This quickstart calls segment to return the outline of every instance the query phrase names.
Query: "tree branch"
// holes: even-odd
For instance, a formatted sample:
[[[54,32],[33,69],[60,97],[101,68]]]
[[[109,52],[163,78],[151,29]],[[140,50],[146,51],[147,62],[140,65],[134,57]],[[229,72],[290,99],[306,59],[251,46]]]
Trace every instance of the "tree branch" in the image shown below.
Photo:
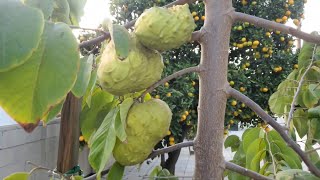
[[[186,141],[188,142],[184,142],[176,144],[175,145],[164,148],[158,150],[154,150],[148,157],[149,158],[153,158],[159,155],[170,152],[180,149],[184,147],[186,147],[193,146],[194,144],[194,142],[192,141]]]
[[[109,32],[105,32],[104,34],[93,39],[80,43],[79,48],[82,48],[98,44],[111,37]],[[165,8],[171,7],[175,5],[182,5],[188,3],[192,3],[196,1],[197,0],[177,0],[164,6]],[[137,20],[133,20],[124,25],[125,28],[128,29],[134,25],[136,21]]]
[[[251,170],[244,168],[236,164],[226,161],[225,163],[226,169],[236,172],[242,175],[247,176],[253,179],[262,180],[272,180],[272,178],[267,177],[260,174]]]
[[[196,31],[192,33],[191,41],[195,41],[199,42],[202,35],[202,31],[200,30]]]
[[[151,86],[144,92],[143,93],[139,98],[144,97],[147,93],[151,93],[154,89],[160,85],[165,83],[166,82],[170,80],[181,76],[188,73],[195,72],[199,72],[200,70],[199,66],[193,66],[195,67],[190,67],[176,72],[166,77],[155,83]]]
[[[301,77],[296,91],[294,95],[294,97],[291,104],[290,111],[288,116],[287,125],[286,125],[288,129],[290,129],[290,125],[292,120],[294,111],[295,103],[301,90],[304,80],[305,77],[308,72],[311,68],[313,64],[313,60],[314,62],[317,46],[316,44],[314,47],[311,61],[307,68]],[[289,130],[288,133],[289,135]]]
[[[296,29],[285,25],[268,20],[254,16],[238,12],[233,12],[232,17],[235,19],[233,20],[239,21],[248,22],[253,24],[259,27],[262,27],[267,29],[271,29],[278,30],[285,33],[290,34],[297,37],[309,42],[314,43],[320,44],[320,37],[309,34]]]
[[[285,128],[280,125],[269,115],[257,104],[252,100],[244,95],[240,92],[234,89],[229,86],[227,89],[227,93],[236,99],[244,103],[265,121],[269,123],[280,135],[286,142],[300,157],[305,163],[311,172],[317,176],[320,177],[320,171],[311,161],[308,157],[292,139],[288,136],[284,130],[284,129]]]
[[[96,180],[97,174],[94,174],[89,176],[84,178],[84,180]],[[102,177],[107,174],[109,173],[110,169],[107,169],[101,172],[101,177]]]

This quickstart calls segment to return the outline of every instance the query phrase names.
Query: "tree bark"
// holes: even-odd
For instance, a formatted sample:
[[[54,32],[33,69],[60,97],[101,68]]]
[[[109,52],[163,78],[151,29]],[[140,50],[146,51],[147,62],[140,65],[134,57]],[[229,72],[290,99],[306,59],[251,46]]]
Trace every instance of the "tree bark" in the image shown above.
[[[206,0],[205,12],[206,18],[205,23],[202,29],[203,34],[200,39],[201,47],[201,55],[199,79],[200,84],[199,91],[200,91],[198,111],[198,128],[194,146],[195,150],[195,159],[196,163],[194,179],[208,180],[211,179],[222,179],[225,166],[223,154],[223,142],[224,120],[227,97],[225,90],[227,83],[228,54],[229,48],[229,43],[232,24],[232,19],[228,12],[233,12],[232,1],[230,0]]]
[[[60,129],[59,146],[58,152],[57,169],[60,173],[65,173],[71,169],[78,164],[79,141],[80,129],[79,119],[80,115],[81,107],[81,100],[77,98],[70,92],[67,97],[63,106],[61,117]]]

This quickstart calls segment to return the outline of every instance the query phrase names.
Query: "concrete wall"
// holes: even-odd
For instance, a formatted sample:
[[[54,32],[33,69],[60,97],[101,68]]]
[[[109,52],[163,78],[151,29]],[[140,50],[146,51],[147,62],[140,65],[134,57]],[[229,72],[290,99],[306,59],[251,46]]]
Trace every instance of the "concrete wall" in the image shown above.
[[[25,162],[30,161],[38,165],[46,167],[53,169],[56,167],[56,161],[58,152],[59,134],[60,124],[58,119],[51,121],[45,128],[41,125],[35,129],[32,133],[27,133],[18,125],[14,125],[0,126],[0,179],[2,179],[8,175],[15,172],[24,171],[29,171],[34,167],[30,165]],[[79,164],[86,174],[90,173],[91,169],[87,162],[88,149],[84,149],[79,156]],[[48,179],[48,174],[44,171],[39,171],[33,175],[31,179],[37,180],[41,180]]]

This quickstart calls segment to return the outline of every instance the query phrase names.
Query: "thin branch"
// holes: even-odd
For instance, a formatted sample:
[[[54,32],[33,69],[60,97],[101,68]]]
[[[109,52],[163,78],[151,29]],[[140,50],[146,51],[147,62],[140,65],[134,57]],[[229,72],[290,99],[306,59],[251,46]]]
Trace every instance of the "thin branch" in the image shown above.
[[[288,116],[287,125],[286,125],[289,130],[291,125],[291,123],[295,107],[295,103],[301,90],[304,80],[305,77],[308,72],[311,68],[312,67],[316,52],[317,46],[318,45],[315,45],[313,51],[313,53],[311,61],[309,65],[301,77],[296,91],[294,95],[293,101],[292,101],[289,114]],[[288,129],[288,134],[290,133]]]
[[[158,150],[154,150],[148,157],[149,158],[153,158],[157,156],[162,154],[171,152],[182,148],[185,147],[193,146],[194,145],[194,141],[186,141],[188,142],[184,142],[176,144],[175,145],[164,148]]]
[[[268,137],[268,132],[266,132],[266,138],[269,148],[269,153],[270,153],[273,166],[274,173],[272,174],[274,174],[274,178],[275,178],[277,170],[276,172],[276,165],[274,155],[272,154],[271,145],[271,144]]]
[[[244,168],[236,164],[226,161],[225,160],[225,165],[226,169],[236,172],[242,175],[247,176],[253,179],[260,180],[272,180],[272,178],[267,177],[260,174],[251,170]]]
[[[93,31],[100,32],[104,34],[105,34],[109,33],[101,29],[87,28],[73,25],[69,25],[70,28],[73,29],[77,29],[88,30]]]
[[[233,12],[232,16],[236,21],[240,21],[247,22],[251,23],[259,27],[262,27],[267,29],[271,29],[278,30],[285,33],[290,34],[297,37],[309,42],[314,43],[320,44],[320,37],[309,34],[288,26],[278,23],[268,20],[254,16],[239,12]]]
[[[202,35],[202,31],[200,30],[196,31],[192,33],[191,41],[198,41],[196,42],[200,41],[200,39]]]
[[[320,147],[306,151],[304,152],[307,154],[309,154],[315,151],[316,151],[320,150]]]
[[[102,35],[90,40],[80,43],[79,47],[82,48],[98,44],[109,38],[110,38],[110,33],[107,32]],[[175,5],[182,5],[188,3],[192,3],[196,1],[197,0],[177,0],[164,6],[165,7],[171,7]],[[137,20],[133,20],[124,25],[125,28],[128,29],[134,25],[136,21]]]
[[[26,163],[31,165],[35,167],[35,168],[32,169],[29,173],[30,175],[38,170],[44,170],[48,172],[48,173],[60,175],[58,176],[62,177],[66,177],[61,173],[56,171],[45,167],[43,167],[31,162],[32,161],[27,161]]]
[[[160,85],[165,83],[166,82],[170,81],[170,80],[181,76],[188,73],[195,72],[199,72],[200,70],[199,66],[193,66],[195,67],[190,67],[176,72],[164,78],[150,86],[147,90],[143,92],[141,96],[138,98],[146,97],[144,96],[148,93],[151,93],[154,89]]]
[[[280,125],[269,115],[257,104],[252,100],[238,91],[234,89],[229,86],[227,89],[227,93],[236,99],[244,103],[255,112],[259,116],[265,121],[269,123],[280,135],[286,142],[300,157],[305,163],[311,172],[317,176],[320,177],[320,171],[311,161],[308,157],[293,140],[288,136],[284,130],[284,127]]]
[[[96,180],[97,174],[94,174],[90,176],[84,178],[84,180]],[[109,174],[107,173],[111,170],[109,169],[107,169],[101,172],[101,177],[105,176],[103,175]]]

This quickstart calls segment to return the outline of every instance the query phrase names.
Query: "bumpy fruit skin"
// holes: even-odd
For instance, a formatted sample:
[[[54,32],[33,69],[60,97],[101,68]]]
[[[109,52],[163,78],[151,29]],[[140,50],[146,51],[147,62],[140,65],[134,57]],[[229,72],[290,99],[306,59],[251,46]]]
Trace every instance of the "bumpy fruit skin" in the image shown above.
[[[127,138],[127,142],[122,142],[118,140],[117,141],[113,151],[113,155],[116,161],[125,166],[128,166],[138,164],[144,161],[152,151],[155,145],[165,136],[166,136],[169,129],[172,116],[172,112],[168,106],[164,101],[157,99],[152,99],[143,103],[135,103],[130,109],[127,116],[127,124],[126,128]]]
[[[164,51],[172,49],[177,48],[183,44],[191,40],[192,33],[196,26],[194,22],[192,14],[190,12],[188,4],[183,5],[179,5],[171,7],[172,8],[153,7],[145,11],[138,19],[135,24],[135,33],[142,44],[150,49],[154,49],[160,51]]]
[[[163,69],[164,65],[162,60],[162,56],[158,52],[145,48],[133,35],[132,40],[132,48],[127,58],[123,60],[118,59],[113,42],[110,42],[102,53],[101,62],[98,68],[98,78],[99,82],[103,89],[112,94],[117,95],[122,95],[137,92],[145,89],[160,79]]]

